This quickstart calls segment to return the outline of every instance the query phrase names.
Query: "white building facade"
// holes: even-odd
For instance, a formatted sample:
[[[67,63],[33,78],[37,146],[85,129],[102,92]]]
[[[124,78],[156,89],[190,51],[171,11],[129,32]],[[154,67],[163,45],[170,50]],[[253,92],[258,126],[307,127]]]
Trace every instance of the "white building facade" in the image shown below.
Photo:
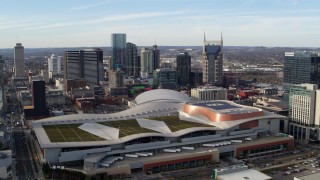
[[[289,133],[295,137],[295,140],[305,142],[320,141],[319,130],[319,121],[320,113],[318,109],[320,108],[320,102],[316,102],[320,100],[319,94],[320,96],[320,90],[318,90],[318,86],[315,84],[302,84],[298,85],[290,86],[289,95],[289,118],[290,122],[289,127]]]
[[[141,77],[144,78],[148,78],[151,73],[152,75],[154,68],[154,57],[153,50],[148,48],[142,48],[141,51],[141,57],[140,55],[141,61]]]
[[[54,55],[56,54],[52,54],[51,57],[48,58],[48,67],[49,75],[51,75],[51,77],[50,77],[48,78],[52,78],[52,76],[57,75],[57,74],[61,74],[61,57],[59,56]]]

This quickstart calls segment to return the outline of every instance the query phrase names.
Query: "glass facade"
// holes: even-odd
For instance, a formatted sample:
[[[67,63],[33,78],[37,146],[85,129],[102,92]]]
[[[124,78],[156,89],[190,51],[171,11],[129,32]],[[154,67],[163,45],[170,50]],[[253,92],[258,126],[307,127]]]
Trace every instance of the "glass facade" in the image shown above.
[[[161,84],[164,83],[176,83],[177,81],[177,74],[175,70],[171,69],[157,69],[159,70],[155,70],[153,76],[153,85],[157,87]]]
[[[191,56],[186,52],[178,55],[176,59],[176,68],[177,72],[178,84],[181,86],[186,86],[186,85],[190,84],[190,80],[191,64]]]
[[[223,83],[223,45],[222,40],[218,42],[210,41],[204,41],[203,54],[202,68],[203,72],[203,82],[206,83],[214,85],[222,85]]]
[[[140,69],[140,65],[137,52],[137,46],[135,44],[131,43],[126,43],[126,58],[124,71],[126,75],[131,76],[138,77],[139,75]]]
[[[111,37],[112,59],[111,57],[110,68],[111,70],[115,70],[118,68],[124,68],[125,66],[125,57],[126,39],[126,34],[112,34]]]
[[[308,83],[316,84],[320,85],[320,53],[314,52],[302,51],[298,51],[296,52],[288,52],[285,54],[284,67],[283,72],[284,70],[284,82],[289,83],[295,84]]]

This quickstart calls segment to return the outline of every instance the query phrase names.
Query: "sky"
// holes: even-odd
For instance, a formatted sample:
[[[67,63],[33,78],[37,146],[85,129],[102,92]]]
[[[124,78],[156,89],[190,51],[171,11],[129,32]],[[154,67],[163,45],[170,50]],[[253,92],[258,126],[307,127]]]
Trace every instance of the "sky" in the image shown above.
[[[127,33],[127,42],[131,42],[141,46],[150,46],[154,44],[173,46],[201,46],[203,42],[203,36],[205,32],[207,40],[219,40],[222,32],[225,46],[261,46],[284,47],[320,47],[320,0],[314,0],[0,0],[0,48],[13,48],[16,42],[21,42],[27,48],[62,47],[98,47],[111,46],[111,33]]]

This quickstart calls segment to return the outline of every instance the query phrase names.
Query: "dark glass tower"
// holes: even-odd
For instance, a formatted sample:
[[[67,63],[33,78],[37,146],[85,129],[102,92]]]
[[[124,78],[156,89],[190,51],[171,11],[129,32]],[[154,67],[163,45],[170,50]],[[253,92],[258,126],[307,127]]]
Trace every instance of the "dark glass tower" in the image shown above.
[[[126,59],[125,63],[126,65],[124,69],[126,75],[131,76],[138,77],[139,75],[140,69],[140,65],[138,56],[137,51],[137,46],[134,44],[129,42],[127,43],[126,44]]]
[[[45,81],[39,80],[37,81],[32,81],[32,106],[30,106],[24,109],[25,116],[27,117],[48,116],[49,114],[49,110],[46,106],[45,84]]]
[[[153,45],[152,51],[153,49],[153,54],[154,58],[153,56],[154,62],[154,70],[159,69],[160,65],[160,50],[159,50],[157,45]]]
[[[191,57],[186,51],[185,53],[181,53],[177,56],[176,61],[176,67],[177,73],[178,85],[183,86],[187,86],[185,85],[190,84],[190,80],[191,64]]]
[[[118,68],[123,68],[126,66],[125,63],[125,57],[126,39],[126,34],[120,34],[116,33],[118,34],[112,34],[111,36],[111,40],[112,56],[110,64],[110,70],[115,70]]]
[[[285,54],[284,65],[284,82],[289,83],[295,84],[308,83],[320,85],[320,53],[316,52],[304,51],[299,51],[295,52],[286,52]]]

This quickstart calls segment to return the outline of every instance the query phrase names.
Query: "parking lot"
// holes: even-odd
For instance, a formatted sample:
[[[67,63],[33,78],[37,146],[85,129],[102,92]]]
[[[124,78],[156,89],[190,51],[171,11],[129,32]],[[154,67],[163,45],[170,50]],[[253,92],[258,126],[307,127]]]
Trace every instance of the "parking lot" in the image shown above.
[[[261,171],[264,172],[275,179],[287,180],[291,180],[295,177],[298,177],[306,175],[311,174],[319,173],[319,177],[320,175],[320,158],[318,157],[312,157],[308,155],[296,158],[289,161],[283,162],[279,165],[274,165],[268,166],[271,168],[264,170]]]

